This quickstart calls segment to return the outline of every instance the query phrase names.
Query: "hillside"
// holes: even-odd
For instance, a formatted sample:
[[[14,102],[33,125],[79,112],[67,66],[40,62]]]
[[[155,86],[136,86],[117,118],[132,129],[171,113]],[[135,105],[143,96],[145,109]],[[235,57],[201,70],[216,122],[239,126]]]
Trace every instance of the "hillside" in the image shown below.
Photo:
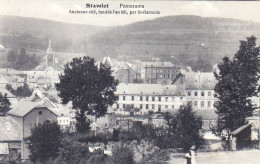
[[[17,47],[21,48],[22,47],[35,49],[42,50],[46,50],[48,43],[49,37],[53,43],[53,48],[57,51],[68,52],[75,51],[79,52],[83,44],[88,41],[89,36],[108,29],[108,27],[101,27],[88,25],[64,23],[42,19],[34,18],[22,17],[12,16],[0,15],[0,43],[8,47]]]
[[[102,27],[78,24],[72,24],[40,19],[9,16],[0,16],[0,43],[9,48],[19,48],[23,47],[34,52],[41,51],[41,55],[43,55],[48,45],[48,39],[51,38],[53,43],[53,50],[57,52],[65,52],[57,55],[63,58],[72,58],[73,54],[67,52],[83,53],[101,60],[105,55],[126,60],[134,59],[151,60],[152,57],[159,57],[163,60],[186,66],[191,66],[194,70],[211,71],[213,65],[219,62],[223,56],[233,56],[239,45],[239,40],[244,40],[248,36],[254,35],[260,39],[260,23],[223,18],[211,18],[196,16],[169,16],[135,23],[123,26],[107,27]]]
[[[154,57],[160,57],[166,61],[171,61],[177,64],[181,64],[187,66],[191,66],[194,70],[211,71],[213,65],[218,62],[224,56],[233,56],[239,45],[239,40],[244,40],[247,36],[254,35],[260,39],[260,23],[223,18],[207,18],[196,16],[169,16],[147,21],[139,22],[125,26],[117,27],[112,29],[108,32],[92,36],[92,49],[98,54],[106,53],[124,59],[134,59],[141,58],[144,60],[148,60]],[[88,52],[93,52],[88,49]]]

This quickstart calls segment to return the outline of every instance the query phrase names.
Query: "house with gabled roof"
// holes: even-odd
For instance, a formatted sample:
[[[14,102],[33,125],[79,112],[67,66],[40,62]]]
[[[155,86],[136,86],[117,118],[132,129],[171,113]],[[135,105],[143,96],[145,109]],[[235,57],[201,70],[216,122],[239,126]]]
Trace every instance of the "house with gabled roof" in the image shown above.
[[[55,113],[44,104],[37,102],[33,102],[21,99],[18,103],[16,107],[12,109],[8,112],[8,116],[10,117],[21,125],[22,129],[22,136],[23,140],[22,145],[22,158],[27,159],[29,155],[29,151],[26,146],[25,138],[29,137],[31,134],[31,129],[39,124],[45,123],[43,122],[45,121],[56,122],[57,120],[58,115]]]
[[[18,161],[21,155],[22,141],[22,129],[21,125],[9,116],[7,117],[0,117],[0,163],[3,163],[7,161],[9,162],[12,161]]]
[[[137,77],[136,76],[136,71],[132,68],[134,67],[131,67],[130,63],[123,63],[120,65],[114,66],[113,69],[115,78],[121,83],[134,83]]]

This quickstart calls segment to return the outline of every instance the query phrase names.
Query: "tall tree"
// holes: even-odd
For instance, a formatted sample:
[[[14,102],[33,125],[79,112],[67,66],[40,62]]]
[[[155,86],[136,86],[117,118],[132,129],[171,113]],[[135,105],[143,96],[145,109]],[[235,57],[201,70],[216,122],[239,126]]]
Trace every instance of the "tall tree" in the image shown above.
[[[28,84],[24,83],[24,85],[17,88],[16,92],[16,96],[24,97],[28,97],[32,95],[32,91],[29,87]]]
[[[240,41],[240,48],[236,53],[232,61],[227,57],[223,57],[222,63],[218,64],[218,70],[214,73],[216,78],[218,82],[215,87],[216,97],[219,99],[215,106],[217,110],[216,112],[218,115],[218,123],[217,132],[221,133],[226,132],[229,142],[230,132],[236,129],[245,124],[245,118],[251,116],[255,108],[252,104],[251,97],[256,96],[258,92],[257,86],[257,82],[260,78],[259,73],[260,75],[259,59],[260,55],[259,53],[260,47],[256,47],[256,37],[252,36],[248,37],[246,41]]]
[[[175,146],[178,147],[183,148],[185,152],[186,151],[189,150],[192,145],[196,145],[194,146],[199,147],[203,144],[202,133],[201,134],[202,125],[202,118],[196,115],[192,110],[192,105],[193,104],[189,103],[188,104],[181,107],[180,108],[178,112],[174,115],[168,114],[166,114],[165,118],[166,118],[168,126],[168,130],[171,135],[170,139],[171,137],[175,142]]]
[[[10,104],[8,97],[7,99],[7,95],[6,93],[3,97],[2,93],[0,93],[0,117],[5,116],[6,116],[7,112],[12,108],[10,108],[11,102]]]
[[[71,100],[74,108],[79,110],[76,117],[78,125],[78,131],[84,132],[84,127],[86,124],[86,115],[84,114],[93,115],[99,117],[104,115],[107,111],[108,106],[112,105],[118,98],[113,94],[116,90],[116,86],[118,85],[118,81],[113,78],[111,68],[106,66],[101,63],[98,67],[94,58],[86,57],[81,58],[75,58],[70,62],[65,65],[64,75],[60,75],[60,83],[56,84],[56,87],[59,92],[59,95],[62,99],[63,104],[67,104]]]
[[[29,141],[28,146],[29,149],[31,154],[30,158],[32,162],[38,162],[42,163],[47,162],[50,158],[54,158],[58,156],[59,149],[61,145],[62,133],[59,126],[56,122],[51,123],[48,121],[46,121],[42,124],[40,124],[31,129],[31,135],[26,139]]]

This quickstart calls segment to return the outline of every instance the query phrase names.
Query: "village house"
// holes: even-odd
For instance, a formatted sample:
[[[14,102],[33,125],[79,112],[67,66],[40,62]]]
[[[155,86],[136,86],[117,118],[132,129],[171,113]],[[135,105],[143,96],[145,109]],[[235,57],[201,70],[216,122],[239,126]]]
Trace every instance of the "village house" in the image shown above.
[[[17,122],[9,116],[5,117],[0,117],[0,163],[15,161],[19,161],[19,160],[21,156],[21,151],[23,138],[22,137],[22,126]]]
[[[24,100],[20,100],[16,108],[11,109],[8,113],[8,117],[9,116],[14,120],[21,125],[22,129],[22,137],[21,154],[21,158],[24,159],[28,159],[30,153],[29,152],[25,139],[31,135],[31,128],[40,124],[44,123],[44,121],[51,121],[49,122],[57,121],[57,115],[45,106],[40,104],[37,102],[33,102]]]
[[[121,83],[133,83],[137,80],[137,76],[135,70],[131,67],[130,63],[123,63],[119,65],[118,65],[115,67],[113,67],[114,75],[117,80]]]
[[[39,89],[35,89],[37,90],[34,90],[31,96],[32,97],[27,98],[27,101],[37,102],[38,103],[45,106],[46,107],[52,111],[57,115],[57,122],[63,131],[67,130],[71,128],[71,120],[72,120],[70,116],[70,109],[69,105],[64,105],[59,103],[55,98],[53,95],[49,95],[48,92],[43,92]]]
[[[136,80],[140,78],[140,77],[138,72],[136,71],[131,63],[122,61],[122,62],[114,60],[112,61],[110,57],[104,57],[103,61],[101,62],[106,66],[107,66],[111,67],[112,73],[112,74],[115,78],[116,79],[121,83],[134,83],[138,81]]]
[[[56,104],[57,106],[58,107],[51,110],[53,111],[58,115],[57,120],[57,122],[60,127],[62,131],[71,130],[70,127],[71,129],[71,118],[69,113],[69,109],[64,105],[60,104]]]

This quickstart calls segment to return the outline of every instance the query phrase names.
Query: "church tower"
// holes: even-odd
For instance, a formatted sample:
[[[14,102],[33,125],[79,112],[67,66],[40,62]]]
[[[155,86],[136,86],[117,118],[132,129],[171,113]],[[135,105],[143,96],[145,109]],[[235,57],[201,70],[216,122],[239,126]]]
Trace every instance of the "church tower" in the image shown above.
[[[52,51],[51,45],[51,41],[49,41],[49,46],[47,50],[46,59],[46,69],[50,66],[54,68],[54,55]]]

